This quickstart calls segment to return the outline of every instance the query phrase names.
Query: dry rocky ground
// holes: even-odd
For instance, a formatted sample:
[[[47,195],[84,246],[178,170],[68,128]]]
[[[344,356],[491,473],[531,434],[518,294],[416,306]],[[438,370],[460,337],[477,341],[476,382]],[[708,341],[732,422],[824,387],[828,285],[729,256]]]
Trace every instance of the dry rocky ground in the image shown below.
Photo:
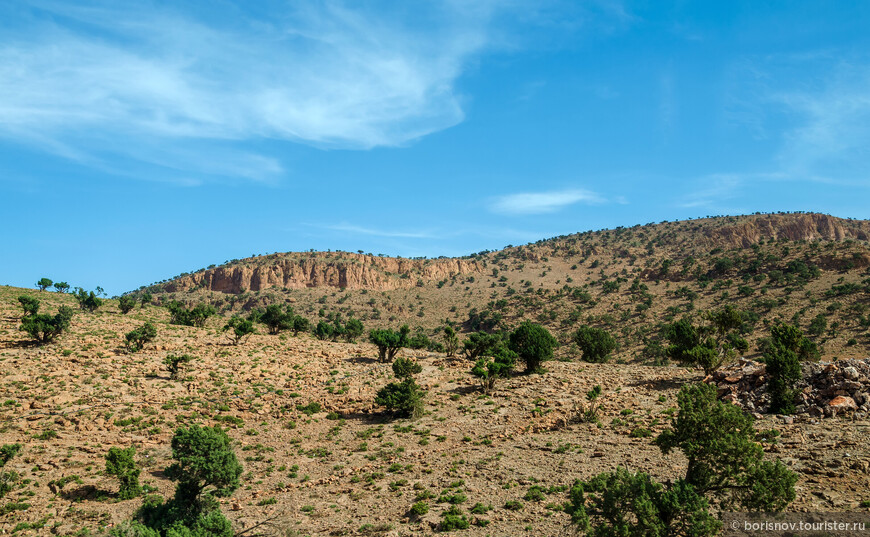
[[[572,482],[621,465],[651,473],[658,480],[676,479],[686,465],[679,455],[663,456],[650,440],[668,426],[680,385],[701,380],[700,373],[675,366],[660,367],[625,363],[591,364],[575,361],[546,362],[547,373],[503,380],[489,397],[479,393],[464,361],[422,351],[402,351],[424,366],[417,380],[428,392],[422,419],[396,421],[372,406],[375,392],[392,378],[389,367],[376,363],[374,345],[325,342],[302,336],[256,334],[236,347],[218,330],[224,319],[211,318],[204,329],[171,325],[166,310],[152,305],[122,316],[115,301],[108,301],[95,313],[77,313],[68,332],[50,346],[30,347],[19,327],[18,295],[29,294],[42,300],[41,311],[53,313],[60,304],[75,305],[69,296],[0,286],[0,444],[21,443],[24,449],[3,468],[21,475],[14,489],[1,502],[0,531],[25,535],[92,535],[131,516],[142,500],[116,501],[117,481],[103,473],[106,453],[111,446],[136,446],[143,481],[164,496],[172,495],[173,485],[161,472],[170,463],[169,441],[176,427],[195,423],[227,427],[243,467],[242,486],[222,507],[239,532],[269,519],[286,535],[430,535],[453,501],[475,524],[464,535],[557,535],[569,531],[569,517],[560,509]],[[792,510],[867,511],[870,498],[870,422],[852,412],[829,418],[802,416],[790,421],[764,415],[757,423],[758,430],[777,429],[781,435],[764,445],[768,456],[781,458],[800,475]],[[570,422],[587,391],[597,384],[602,386],[601,426]],[[123,350],[123,335],[148,319],[156,324],[159,336],[142,351],[131,355]],[[194,354],[195,358],[179,380],[171,380],[161,362],[169,354]],[[432,507],[422,518],[408,517],[408,510],[421,497]],[[526,496],[536,484],[544,492]]]

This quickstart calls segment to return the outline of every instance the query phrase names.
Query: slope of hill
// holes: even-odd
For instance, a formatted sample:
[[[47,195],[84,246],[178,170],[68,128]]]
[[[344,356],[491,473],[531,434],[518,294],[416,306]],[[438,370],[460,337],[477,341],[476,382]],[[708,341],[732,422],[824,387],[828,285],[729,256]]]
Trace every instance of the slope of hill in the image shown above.
[[[504,330],[527,318],[545,325],[563,341],[562,354],[574,353],[569,344],[571,333],[582,324],[610,329],[619,336],[618,358],[644,360],[644,349],[658,338],[661,322],[700,314],[727,304],[751,313],[752,329],[747,338],[753,344],[766,335],[766,326],[778,318],[810,330],[829,356],[862,356],[868,344],[867,298],[870,222],[801,213],[718,217],[575,234],[455,259],[404,259],[338,252],[275,254],[245,259],[188,274],[146,288],[162,302],[177,300],[188,303],[209,302],[228,312],[240,312],[274,303],[292,305],[296,311],[316,321],[329,316],[357,317],[369,328],[407,324],[433,336],[445,324],[455,324],[466,330]]]
[[[701,380],[700,371],[651,364],[661,322],[732,304],[750,313],[749,338],[758,342],[778,318],[810,328],[826,359],[867,355],[868,259],[866,224],[817,215],[772,215],[709,219],[578,234],[453,260],[395,260],[340,253],[290,254],[248,259],[152,287],[161,300],[212,301],[230,313],[272,302],[290,304],[313,319],[339,312],[364,319],[367,326],[395,326],[407,320],[432,332],[447,320],[493,331],[529,318],[547,324],[565,343],[543,373],[502,379],[488,396],[480,393],[467,360],[424,350],[401,351],[423,367],[416,379],[426,391],[423,416],[417,420],[396,419],[374,404],[376,391],[392,379],[389,365],[377,363],[373,344],[320,341],[307,334],[255,334],[237,346],[220,330],[227,319],[212,316],[202,327],[171,325],[168,309],[149,304],[122,315],[118,300],[109,300],[93,313],[76,313],[69,330],[48,346],[34,346],[20,329],[19,295],[38,298],[42,313],[77,304],[71,295],[0,286],[0,445],[19,443],[22,449],[1,468],[8,491],[0,503],[0,531],[62,536],[99,534],[135,513],[142,499],[117,500],[117,480],[103,472],[108,448],[134,446],[143,481],[165,498],[175,487],[163,472],[171,460],[170,440],[176,427],[197,424],[226,426],[244,468],[241,488],[221,505],[237,532],[266,532],[271,535],[433,535],[452,507],[473,524],[463,535],[556,535],[567,531],[570,517],[562,509],[572,482],[621,466],[649,472],[657,481],[676,480],[686,469],[682,454],[664,455],[650,440],[669,427],[680,385]],[[795,511],[867,511],[870,500],[870,457],[867,415],[857,413],[835,419],[757,417],[767,458],[780,458],[798,475]],[[267,288],[230,293],[195,287],[220,281],[217,273],[260,265],[261,273],[280,274],[269,265],[296,266],[301,259],[323,274],[356,261],[354,282],[375,281],[384,288],[341,288],[342,278],[304,281],[336,282],[339,287]],[[597,365],[578,361],[569,336],[582,323],[608,328],[621,342],[614,361]],[[124,335],[148,321],[156,327],[157,337],[138,353],[124,349]],[[575,421],[594,385],[601,385],[600,424]],[[176,379],[168,374],[163,360],[185,353],[195,358]],[[409,509],[424,501],[430,512],[416,516]]]

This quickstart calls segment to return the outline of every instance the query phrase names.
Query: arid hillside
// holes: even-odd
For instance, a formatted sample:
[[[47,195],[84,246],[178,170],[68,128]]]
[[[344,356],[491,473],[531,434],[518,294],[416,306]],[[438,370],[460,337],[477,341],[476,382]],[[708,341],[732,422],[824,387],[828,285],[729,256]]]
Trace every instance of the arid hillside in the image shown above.
[[[820,214],[774,214],[708,218],[581,233],[454,259],[405,259],[339,252],[274,254],[238,260],[142,288],[154,294],[157,302],[212,303],[226,314],[246,312],[270,304],[286,304],[315,323],[323,319],[356,317],[368,328],[407,325],[432,337],[447,323],[466,331],[509,329],[525,318],[543,324],[565,343],[559,352],[569,357],[577,354],[570,346],[571,334],[581,324],[612,330],[619,340],[618,359],[644,361],[647,346],[658,341],[661,324],[685,316],[694,317],[727,304],[752,314],[747,339],[754,346],[773,321],[783,320],[809,331],[828,357],[865,357],[868,344],[868,267],[870,263],[870,222],[842,219]]]

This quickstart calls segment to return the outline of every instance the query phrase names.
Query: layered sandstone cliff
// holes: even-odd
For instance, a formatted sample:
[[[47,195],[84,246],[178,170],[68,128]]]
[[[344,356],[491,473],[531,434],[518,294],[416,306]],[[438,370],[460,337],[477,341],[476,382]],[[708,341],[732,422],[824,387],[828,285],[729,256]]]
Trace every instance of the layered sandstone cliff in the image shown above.
[[[726,225],[706,230],[704,234],[704,240],[709,245],[730,248],[748,247],[762,240],[776,240],[782,238],[793,240],[808,240],[839,241],[848,239],[863,240],[870,238],[870,222],[861,220],[847,220],[822,214],[773,214],[771,215],[759,215],[737,224]]]
[[[421,279],[425,282],[442,280],[456,276],[475,274],[483,270],[483,265],[473,260],[448,258],[444,259],[418,260],[400,258],[378,257],[347,253],[318,253],[314,254],[282,254],[248,259],[226,266],[218,267],[178,278],[165,284],[164,290],[174,292],[197,288],[218,292],[234,294],[271,288],[297,289],[315,287],[333,287],[353,289],[385,290],[411,288]]]

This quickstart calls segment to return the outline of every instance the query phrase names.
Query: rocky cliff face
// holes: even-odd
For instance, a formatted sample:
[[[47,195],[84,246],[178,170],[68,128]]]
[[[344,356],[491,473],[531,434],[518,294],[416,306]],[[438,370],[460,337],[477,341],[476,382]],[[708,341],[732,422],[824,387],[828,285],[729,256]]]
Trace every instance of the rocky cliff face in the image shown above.
[[[251,258],[230,266],[218,267],[179,278],[165,284],[164,289],[170,292],[182,291],[194,288],[203,288],[211,291],[235,294],[247,291],[258,291],[273,287],[295,289],[314,287],[340,287],[352,289],[388,290],[414,287],[418,279],[426,281],[436,281],[460,275],[473,274],[483,271],[483,265],[474,260],[456,259],[415,260],[400,258],[388,258],[346,253],[319,253],[314,255],[300,254],[277,254],[260,258]]]
[[[866,240],[870,237],[870,224],[866,221],[852,221],[821,214],[777,214],[773,215],[763,215],[738,224],[724,226],[705,231],[705,238],[708,245],[736,248],[748,247],[762,240],[775,240],[781,238],[792,240],[824,240],[828,241],[849,239]]]

